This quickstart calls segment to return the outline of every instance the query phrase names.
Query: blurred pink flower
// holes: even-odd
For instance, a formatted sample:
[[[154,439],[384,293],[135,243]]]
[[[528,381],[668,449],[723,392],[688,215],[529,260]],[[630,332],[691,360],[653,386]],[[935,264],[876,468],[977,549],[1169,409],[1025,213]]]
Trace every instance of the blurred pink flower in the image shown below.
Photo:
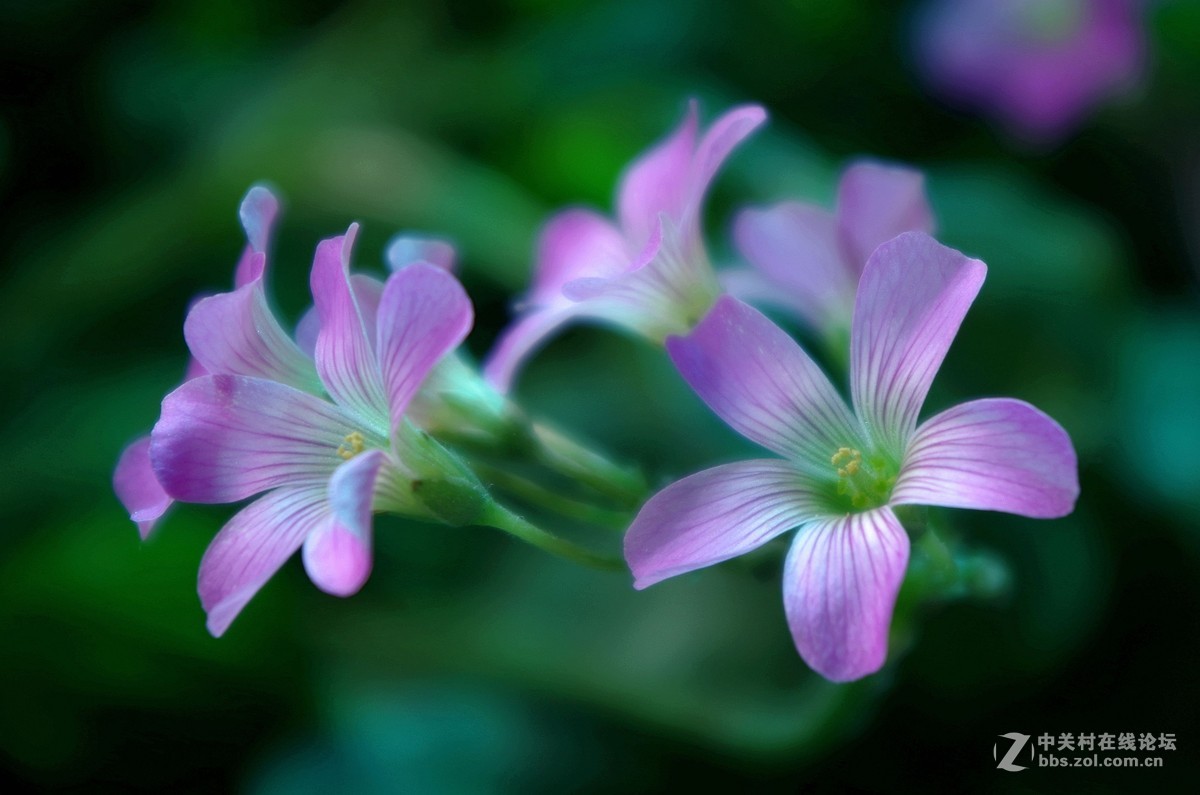
[[[617,224],[588,209],[570,209],[557,214],[544,226],[539,240],[532,288],[523,302],[521,316],[501,337],[485,366],[485,376],[499,391],[507,392],[524,360],[563,325],[579,317],[608,322],[659,342],[671,333],[685,333],[708,309],[720,291],[703,245],[700,228],[702,203],[709,184],[730,152],[766,119],[765,110],[756,106],[737,107],[722,116],[698,139],[697,103],[691,103],[686,118],[673,134],[636,160],[623,177],[617,199]]]
[[[862,159],[847,166],[839,182],[835,209],[832,213],[816,205],[790,201],[742,211],[735,222],[734,238],[738,251],[753,267],[728,270],[720,275],[728,293],[751,303],[781,307],[830,340],[843,342],[849,331],[856,289],[866,261],[877,246],[905,231],[934,232],[934,218],[925,193],[924,176],[914,169]]]
[[[1143,67],[1145,45],[1143,28],[1144,0],[936,0],[925,9],[918,22],[916,41],[920,66],[931,86],[950,101],[994,115],[1017,136],[1035,142],[1053,141],[1069,133],[1094,106],[1132,86]]]

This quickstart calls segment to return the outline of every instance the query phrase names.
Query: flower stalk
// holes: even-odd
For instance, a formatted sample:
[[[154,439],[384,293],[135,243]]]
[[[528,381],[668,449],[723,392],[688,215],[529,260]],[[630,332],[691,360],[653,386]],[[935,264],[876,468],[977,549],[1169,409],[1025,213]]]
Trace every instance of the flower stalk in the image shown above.
[[[625,571],[627,567],[622,559],[593,552],[563,538],[540,528],[496,502],[491,502],[483,510],[477,523],[501,530],[517,538],[538,548],[560,557],[592,568],[610,571]]]

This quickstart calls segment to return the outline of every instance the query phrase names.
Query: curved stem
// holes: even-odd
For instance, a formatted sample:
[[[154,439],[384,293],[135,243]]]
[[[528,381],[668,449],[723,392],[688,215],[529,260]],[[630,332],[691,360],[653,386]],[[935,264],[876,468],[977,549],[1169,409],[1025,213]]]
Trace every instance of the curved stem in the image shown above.
[[[624,530],[632,521],[631,514],[610,510],[565,496],[536,482],[507,471],[499,467],[480,462],[473,462],[473,469],[485,480],[529,503],[543,508],[565,517],[590,524],[617,530]]]
[[[638,505],[646,498],[647,487],[644,478],[639,471],[617,465],[559,432],[534,422],[530,427],[530,432],[536,443],[535,454],[539,463],[583,483],[598,492],[631,507]]]
[[[620,559],[598,554],[539,528],[495,502],[491,502],[477,521],[481,524],[496,528],[543,550],[575,562],[602,570],[619,571],[628,571],[624,561]]]

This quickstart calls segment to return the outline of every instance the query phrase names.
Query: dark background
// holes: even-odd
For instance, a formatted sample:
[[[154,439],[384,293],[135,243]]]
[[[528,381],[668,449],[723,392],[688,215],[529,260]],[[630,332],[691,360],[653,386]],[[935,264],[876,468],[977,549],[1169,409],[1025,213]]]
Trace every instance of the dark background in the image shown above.
[[[0,295],[0,775],[21,788],[79,790],[512,792],[728,790],[750,783],[760,791],[1188,791],[1197,778],[1197,611],[1200,606],[1200,321],[1196,291],[1200,217],[1200,3],[1164,2],[1148,12],[1151,66],[1135,93],[1099,109],[1070,140],[1034,149],[928,96],[912,72],[910,4],[879,2],[621,2],[93,3],[0,3],[0,245],[4,266]],[[111,468],[124,444],[149,428],[186,363],[180,323],[192,295],[225,288],[242,243],[236,204],[253,181],[268,180],[285,199],[272,283],[281,313],[293,321],[307,304],[307,272],[314,243],[362,220],[357,266],[379,270],[382,246],[397,229],[433,230],[455,239],[479,318],[468,347],[484,355],[527,279],[536,227],[557,206],[581,202],[608,209],[620,168],[678,121],[687,97],[698,96],[710,118],[737,101],[764,103],[772,121],[732,159],[710,198],[708,234],[715,260],[729,261],[728,222],[737,205],[788,198],[828,203],[845,160],[866,153],[926,169],[941,239],[989,263],[989,278],[935,386],[930,411],[966,398],[1003,393],[1038,403],[1070,430],[1081,457],[1082,499],[1072,517],[1047,524],[1003,515],[945,512],[966,544],[1002,559],[1011,585],[995,598],[904,602],[884,672],[849,687],[819,681],[796,656],[779,609],[779,549],[634,593],[625,576],[586,571],[483,529],[450,529],[379,518],[375,575],[361,594],[345,602],[317,592],[293,560],[219,642],[206,635],[193,579],[203,547],[231,512],[225,507],[179,506],[144,545],[110,491]],[[527,368],[517,396],[530,411],[644,468],[656,484],[749,451],[690,395],[659,351],[607,331],[581,328],[561,337]],[[1008,733],[1175,733],[1163,770],[995,770],[992,745]]]

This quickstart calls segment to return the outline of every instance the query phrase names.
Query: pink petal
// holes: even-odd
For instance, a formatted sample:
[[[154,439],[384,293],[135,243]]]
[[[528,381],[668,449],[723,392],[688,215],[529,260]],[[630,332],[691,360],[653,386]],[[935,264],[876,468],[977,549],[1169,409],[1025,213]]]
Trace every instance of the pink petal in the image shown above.
[[[235,271],[235,288],[240,288],[262,277],[267,264],[266,253],[272,231],[279,212],[279,203],[276,197],[264,186],[254,186],[248,192],[239,208],[239,216],[248,241],[248,245]]]
[[[184,336],[195,359],[209,373],[255,376],[274,380],[308,391],[319,391],[321,387],[312,362],[281,327],[267,303],[261,279],[257,279],[231,292],[210,296],[199,301],[191,308],[184,325]]]
[[[416,263],[396,272],[387,281],[379,307],[378,342],[379,361],[388,396],[392,429],[401,422],[408,404],[436,363],[461,343],[473,324],[473,311],[469,298],[456,278],[442,269],[423,263]]]
[[[660,213],[666,213],[678,222],[691,201],[692,178],[698,120],[696,103],[692,101],[684,120],[670,136],[639,157],[628,169],[622,178],[618,198],[618,216],[620,224],[632,250],[639,250],[649,238]]]
[[[273,491],[239,511],[214,538],[201,561],[198,580],[198,589],[202,605],[208,615],[207,627],[214,636],[220,637],[248,602],[300,546],[308,535],[330,520],[324,486],[307,488],[292,488]]]
[[[301,482],[324,482],[342,461],[338,451],[348,435],[356,431],[367,433],[350,415],[324,400],[276,382],[242,376],[218,375],[192,379],[165,397],[160,418],[153,431],[150,454],[156,476],[168,495],[187,502],[212,503],[233,502],[274,487]],[[383,446],[381,440],[371,438],[375,446]]]
[[[748,105],[734,108],[724,114],[711,125],[700,141],[696,152],[691,186],[692,212],[698,215],[700,211],[700,203],[711,181],[725,160],[740,143],[766,121],[766,111],[760,106]]]
[[[371,512],[375,482],[384,459],[383,450],[373,450],[354,457],[339,467],[330,479],[329,492],[332,520],[309,535],[303,546],[304,565],[312,581],[325,592],[344,597],[358,592],[366,581],[372,568]]]
[[[189,357],[188,365],[185,371],[184,381],[210,374],[206,368],[202,365],[193,357]]]
[[[924,174],[914,169],[869,161],[857,161],[844,171],[839,184],[837,200],[837,216],[840,234],[855,274],[859,273],[869,257],[879,245],[907,231],[934,232],[933,214],[926,197]]]
[[[173,501],[158,482],[151,465],[149,452],[151,437],[145,436],[130,444],[123,452],[118,461],[113,478],[114,491],[138,527],[142,539],[147,538],[157,522],[171,505]]]
[[[661,258],[665,243],[670,243],[671,253],[677,254],[682,253],[681,236],[677,226],[663,212],[654,222],[650,234],[640,252],[619,269],[605,275],[577,275],[559,286],[559,293],[571,302],[586,302],[628,291],[628,285],[648,273],[654,273],[663,269]],[[668,310],[673,302],[673,295],[656,296],[646,307],[645,312],[652,313]]]
[[[384,282],[369,275],[356,273],[350,276],[350,286],[362,320],[363,326],[367,331],[368,341],[374,351],[375,337],[378,320],[378,311],[384,288]]]
[[[320,318],[315,306],[307,309],[301,316],[295,328],[294,337],[297,346],[309,359],[314,359],[317,338],[320,331]]]
[[[607,278],[617,275],[632,266],[624,238],[610,221],[589,210],[573,209],[556,214],[543,228],[538,239],[536,273],[529,303],[536,305],[562,304],[562,287],[569,282],[581,278]]]
[[[234,283],[235,289],[243,287],[263,278],[267,264],[267,257],[265,253],[256,251],[248,244],[244,249],[235,268]]]
[[[909,538],[889,507],[884,507],[867,512],[822,519],[807,525],[799,531],[786,559],[784,578],[784,603],[790,628],[798,651],[809,666],[828,679],[839,682],[852,681],[877,671],[886,660],[889,628],[896,597],[904,577],[909,555]]]
[[[635,588],[642,589],[667,578],[739,556],[812,518],[821,510],[805,475],[789,462],[778,460],[751,460],[715,467],[675,482],[652,497],[640,511],[625,536],[625,557],[635,577]]]
[[[854,406],[877,443],[899,457],[916,426],[917,417],[932,382],[986,274],[985,264],[939,244],[925,233],[908,232],[878,247],[867,262],[858,290],[852,328],[851,383]]]
[[[844,330],[849,324],[857,275],[846,266],[838,240],[837,224],[832,214],[815,206],[786,201],[768,208],[742,211],[735,223],[735,242],[740,253],[767,279],[769,292],[760,296],[760,300],[794,309],[802,318],[819,331],[828,331],[832,325],[840,325]],[[735,293],[739,297],[750,298],[754,296]]]
[[[565,307],[551,307],[531,311],[504,331],[484,363],[483,374],[486,381],[500,393],[505,394],[511,389],[517,373],[527,358],[539,348],[561,327],[579,314],[576,308],[569,304]]]
[[[366,422],[383,429],[381,424],[387,416],[387,404],[381,376],[373,347],[375,329],[367,326],[356,292],[352,287],[348,268],[351,247],[358,227],[353,224],[346,235],[322,241],[318,246],[310,278],[312,293],[321,324],[315,348],[316,368],[327,390],[337,403],[358,415]]]
[[[830,456],[843,446],[863,448],[861,432],[845,404],[820,369],[792,339],[758,311],[728,296],[722,297],[689,336],[668,338],[666,348],[682,376],[717,415],[742,435],[821,474],[828,474]]]
[[[401,234],[392,238],[386,250],[385,259],[390,270],[395,271],[417,262],[426,262],[449,272],[455,272],[456,253],[452,244],[447,241],[435,238]]]
[[[922,424],[910,443],[905,463],[892,495],[892,504],[908,503],[1002,511],[1037,518],[1057,518],[1071,513],[1079,493],[1076,455],[1067,433],[1053,419],[1027,403],[1011,399],[985,399],[962,404],[939,414]]]
[[[351,285],[365,328],[374,329],[376,325],[378,306],[383,290],[383,283],[377,279],[363,274],[353,274],[350,278]],[[320,317],[314,305],[303,313],[295,328],[294,337],[296,345],[310,360],[315,358],[316,342],[320,332]]]
[[[664,214],[639,257],[629,271],[610,278],[579,278],[564,285],[562,291],[567,298],[580,304],[579,313],[638,334],[660,345],[669,334],[686,334],[708,312],[721,290],[705,255],[693,256],[685,232]]]

